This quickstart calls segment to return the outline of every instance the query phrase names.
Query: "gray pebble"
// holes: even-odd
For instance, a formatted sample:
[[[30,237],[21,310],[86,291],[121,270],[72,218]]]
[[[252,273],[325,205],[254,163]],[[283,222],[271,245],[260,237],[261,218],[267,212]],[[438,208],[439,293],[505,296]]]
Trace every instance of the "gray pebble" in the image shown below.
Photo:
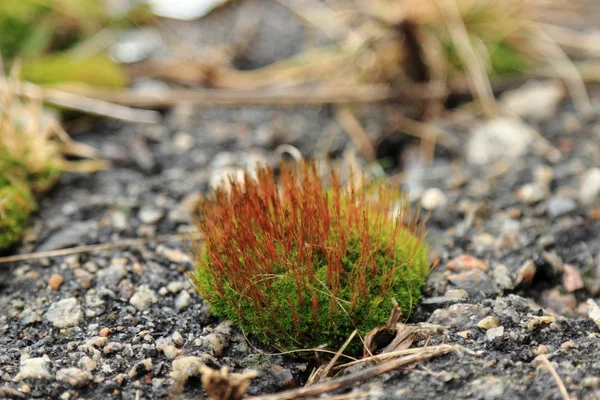
[[[66,368],[62,369],[57,372],[56,379],[59,381],[68,383],[69,385],[77,387],[86,385],[88,383],[92,380],[92,374],[88,371],[84,371],[80,369],[72,367],[73,368]]]
[[[175,310],[179,312],[183,310],[189,306],[191,302],[191,297],[187,291],[184,290],[180,292],[180,294],[176,297],[175,302]]]
[[[154,290],[150,289],[148,285],[141,285],[135,293],[131,298],[129,302],[138,310],[143,311],[149,309],[152,304],[158,302],[158,298]]]
[[[548,207],[548,215],[553,218],[565,215],[577,209],[577,204],[575,200],[567,197],[560,197],[556,196],[549,199],[547,207]]]
[[[44,316],[49,321],[57,328],[64,328],[78,325],[82,318],[83,314],[80,306],[78,303],[76,298],[72,297],[67,299],[61,300],[52,304]]]

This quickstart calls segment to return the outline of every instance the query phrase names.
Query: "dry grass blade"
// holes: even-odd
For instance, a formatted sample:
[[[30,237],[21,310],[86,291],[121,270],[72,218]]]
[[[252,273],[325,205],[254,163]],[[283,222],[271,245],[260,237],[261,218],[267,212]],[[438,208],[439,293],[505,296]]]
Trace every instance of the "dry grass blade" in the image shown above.
[[[545,57],[550,65],[555,71],[557,75],[563,79],[575,104],[575,106],[580,115],[586,117],[593,115],[594,111],[582,78],[577,68],[561,48],[547,32],[542,27],[532,24],[531,29],[537,40],[536,45],[541,54]]]
[[[215,370],[206,366],[202,366],[200,370],[202,384],[204,389],[207,393],[210,400],[241,400],[245,395],[246,391],[250,385],[252,379],[258,375],[258,371],[250,370],[240,374],[236,373],[230,374],[228,367],[223,367],[219,370]]]
[[[333,368],[339,359],[341,355],[359,331],[354,330],[343,345],[340,348],[336,354],[324,368],[319,368],[315,374],[313,374],[307,382],[305,386],[309,386],[318,382],[322,379],[328,376],[329,373]]]
[[[134,123],[140,123],[155,124],[161,121],[161,117],[158,112],[150,110],[141,110],[107,102],[60,90],[49,88],[44,88],[32,83],[28,83],[22,82],[16,90],[16,94],[32,99],[42,99],[49,104],[62,108],[74,110],[86,113]],[[15,90],[6,78],[0,78],[0,92]]]
[[[429,346],[431,347],[412,348],[403,350],[399,350],[387,353],[367,357],[336,366],[334,369],[337,370],[349,367],[355,365],[363,363],[372,362],[378,362],[392,358],[397,358],[395,357],[410,355],[418,353],[424,348],[435,349],[439,347],[439,346]],[[470,354],[474,356],[480,356],[480,355],[460,346],[460,351],[465,351]],[[444,346],[446,345],[439,345]]]
[[[438,6],[448,30],[453,40],[462,63],[467,72],[467,76],[472,92],[478,97],[485,115],[489,117],[494,116],[497,111],[497,106],[488,76],[483,64],[472,44],[467,30],[460,14],[459,8],[455,0],[435,0]]]
[[[71,248],[56,250],[22,254],[12,256],[0,257],[0,264],[24,261],[28,261],[36,259],[58,257],[84,253],[108,250],[116,248],[120,248],[131,247],[155,243],[160,243],[177,242],[191,240],[199,240],[203,237],[198,233],[193,234],[170,235],[147,239],[127,239],[115,242],[81,246]]]
[[[536,358],[541,361],[541,363],[550,373],[554,379],[557,385],[562,396],[563,400],[572,400],[568,393],[564,383],[550,362],[545,355],[541,355]]]
[[[457,351],[458,347],[451,345],[440,345],[440,346],[421,349],[415,353],[402,358],[391,360],[381,364],[367,368],[357,372],[307,387],[290,390],[275,394],[247,398],[253,400],[283,400],[302,399],[316,396],[351,386],[359,382],[367,380],[405,366],[430,359],[434,357]]]
[[[371,140],[358,119],[349,107],[345,106],[340,106],[336,114],[336,119],[337,121],[347,133],[351,140],[367,162],[373,162],[376,158],[376,154],[374,146]]]
[[[408,84],[399,86],[396,90],[385,84],[366,84],[351,87],[329,86],[324,85],[314,88],[294,88],[247,90],[197,89],[186,89],[172,90],[163,94],[155,94],[141,93],[131,90],[116,90],[84,87],[70,88],[70,92],[87,97],[132,107],[165,108],[184,103],[202,106],[272,105],[284,106],[289,105],[360,104],[380,103],[392,100],[411,100],[438,99],[446,94],[446,90],[438,85]]]

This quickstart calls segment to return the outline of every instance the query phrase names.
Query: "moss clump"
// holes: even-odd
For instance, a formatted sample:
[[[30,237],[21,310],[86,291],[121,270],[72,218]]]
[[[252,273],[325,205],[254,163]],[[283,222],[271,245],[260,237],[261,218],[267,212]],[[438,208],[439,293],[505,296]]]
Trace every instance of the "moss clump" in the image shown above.
[[[33,208],[33,200],[26,189],[18,189],[13,185],[0,186],[0,249],[7,248],[11,246],[20,240],[29,220],[29,216]]]
[[[12,245],[20,239],[27,223],[29,215],[36,207],[35,199],[40,197],[54,185],[63,171],[93,172],[107,167],[106,163],[96,158],[95,150],[82,144],[73,142],[62,129],[54,114],[45,113],[40,102],[23,98],[17,94],[20,83],[15,79],[8,79],[8,83],[0,95],[0,252]],[[67,154],[85,159],[78,161],[67,161]]]
[[[336,174],[332,174],[327,188],[314,165],[305,164],[298,174],[283,167],[279,186],[271,170],[265,169],[258,171],[256,179],[246,176],[243,183],[231,182],[230,188],[219,190],[201,203],[199,228],[206,239],[197,246],[197,265],[194,277],[197,289],[216,314],[234,320],[246,333],[252,333],[263,342],[287,350],[316,347],[325,344],[334,349],[339,348],[356,327],[362,334],[386,322],[393,305],[391,299],[395,297],[407,317],[421,296],[421,288],[429,271],[427,260],[428,247],[423,243],[423,230],[415,214],[411,214],[399,192],[382,185],[355,189],[342,187]],[[357,350],[360,343],[351,348]]]

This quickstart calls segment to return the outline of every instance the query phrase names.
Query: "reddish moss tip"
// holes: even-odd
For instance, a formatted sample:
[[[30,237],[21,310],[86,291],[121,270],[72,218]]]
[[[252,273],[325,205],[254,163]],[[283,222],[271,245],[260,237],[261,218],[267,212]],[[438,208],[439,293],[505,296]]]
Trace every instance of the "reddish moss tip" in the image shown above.
[[[210,305],[214,313],[234,321],[246,332],[256,335],[261,341],[285,349],[309,348],[325,344],[334,349],[338,348],[356,327],[362,334],[386,322],[392,307],[391,297],[396,298],[405,315],[409,315],[421,295],[420,291],[429,271],[427,260],[428,247],[423,243],[424,232],[416,213],[412,213],[398,191],[381,184],[354,189],[342,186],[337,173],[331,173],[326,186],[313,164],[306,163],[297,170],[283,166],[278,186],[272,169],[259,169],[254,179],[246,174],[244,181],[231,182],[227,189],[220,189],[200,203],[198,226],[205,239],[197,245],[195,280],[197,290]]]

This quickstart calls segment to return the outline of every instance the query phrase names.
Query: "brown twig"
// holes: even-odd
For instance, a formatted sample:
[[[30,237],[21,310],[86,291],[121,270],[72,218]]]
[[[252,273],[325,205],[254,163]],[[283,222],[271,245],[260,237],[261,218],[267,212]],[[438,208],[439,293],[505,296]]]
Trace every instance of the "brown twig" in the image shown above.
[[[497,111],[497,107],[490,82],[482,62],[471,42],[468,31],[460,14],[459,8],[455,0],[437,0],[438,7],[443,17],[458,54],[467,73],[468,82],[473,94],[477,96],[480,102],[485,115],[488,117],[494,116]]]
[[[131,90],[116,90],[97,88],[88,88],[80,87],[71,89],[73,93],[100,100],[132,107],[157,108],[165,108],[184,103],[205,106],[275,105],[361,104],[378,103],[393,100],[410,100],[414,101],[438,98],[445,95],[447,90],[439,85],[408,84],[394,89],[385,84],[371,84],[352,87],[334,87],[330,86],[274,89],[240,90],[214,89],[185,89],[173,90],[159,94],[142,93]]]
[[[583,80],[577,69],[573,63],[551,36],[541,27],[532,24],[531,27],[533,33],[538,40],[536,44],[539,51],[543,55],[559,77],[563,79],[572,98],[578,113],[583,116],[591,116],[594,112]]]
[[[19,85],[17,94],[34,99],[41,99],[50,104],[63,108],[80,111],[85,113],[117,119],[129,122],[153,124],[160,122],[161,118],[160,114],[153,110],[144,110],[136,109],[117,104],[113,104],[109,102],[88,97],[77,94],[50,88],[45,88],[28,82],[24,82]],[[0,91],[6,90],[9,86],[8,81],[4,78],[0,77]]]
[[[171,235],[159,236],[155,238],[143,239],[128,239],[116,242],[81,246],[71,248],[22,254],[4,257],[0,257],[0,264],[13,262],[26,261],[43,258],[58,257],[84,253],[108,250],[115,248],[122,248],[131,247],[154,243],[159,243],[174,242],[190,240],[199,240],[203,237],[198,233],[190,233],[188,234]]]
[[[562,396],[564,400],[572,400],[568,393],[564,383],[550,362],[545,355],[539,355],[538,358],[544,366],[550,373],[554,379]]]
[[[323,369],[319,369],[308,381],[305,386],[309,386],[313,384],[318,383],[322,378],[327,377],[329,373],[333,368],[346,348],[356,335],[359,331],[355,329],[348,338],[344,344],[343,344],[335,355],[330,361]]]
[[[336,119],[339,124],[346,132],[357,149],[368,162],[376,161],[376,154],[374,146],[371,140],[358,119],[348,106],[340,106],[336,114]]]
[[[354,373],[307,387],[298,388],[274,394],[254,397],[249,397],[248,400],[283,400],[300,399],[317,396],[326,393],[345,388],[362,381],[367,380],[405,366],[415,363],[430,359],[434,357],[456,351],[458,347],[453,345],[441,345],[434,348],[425,348],[415,354],[410,355],[402,358],[396,359],[374,366],[370,367]]]

